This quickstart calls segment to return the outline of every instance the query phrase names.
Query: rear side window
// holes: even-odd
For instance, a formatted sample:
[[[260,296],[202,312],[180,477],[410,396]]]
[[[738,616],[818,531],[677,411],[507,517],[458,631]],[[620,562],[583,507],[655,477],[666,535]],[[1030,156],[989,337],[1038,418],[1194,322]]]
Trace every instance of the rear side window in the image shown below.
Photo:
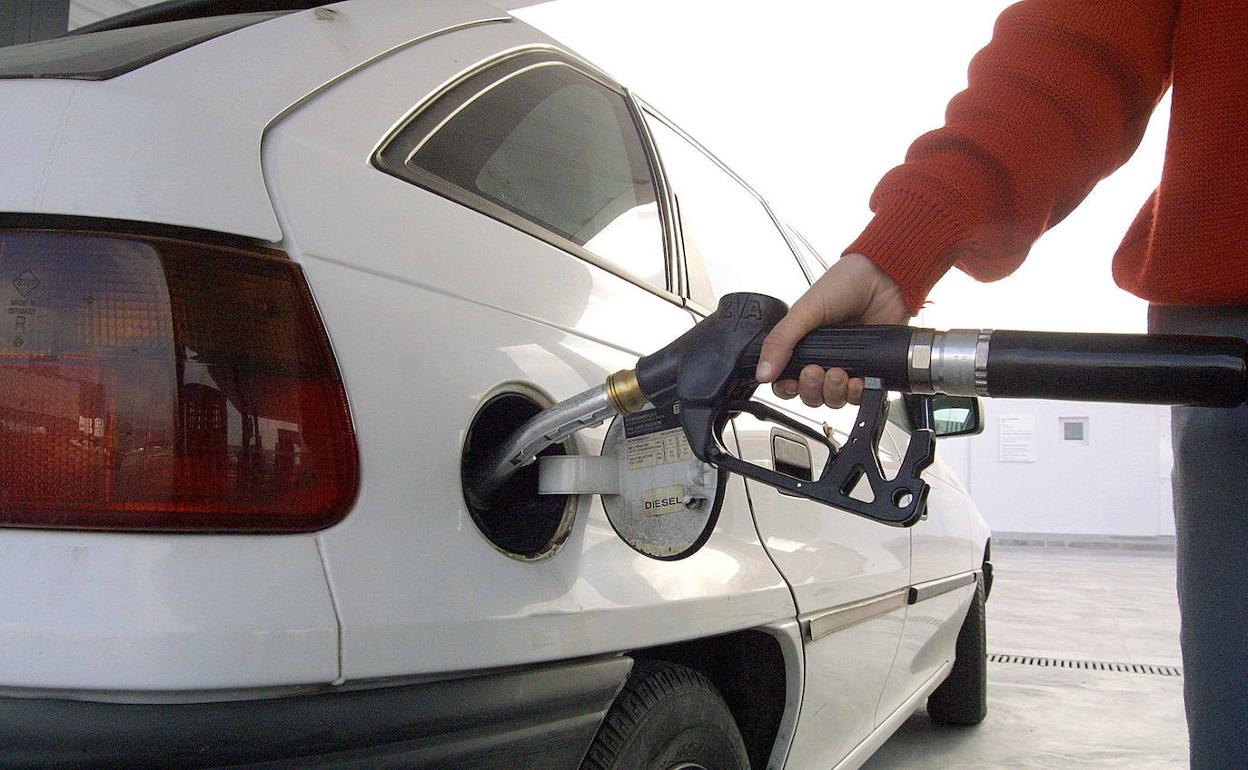
[[[100,80],[120,75],[208,40],[281,15],[277,12],[239,14],[190,19],[71,35],[38,42],[0,48],[0,78],[54,78]]]
[[[707,307],[714,307],[719,297],[730,292],[749,291],[767,294],[791,303],[807,288],[808,282],[783,236],[761,201],[732,175],[699,148],[661,121],[647,115],[646,120],[676,201],[685,249],[692,298]]]
[[[634,121],[624,96],[564,62],[523,57],[459,85],[422,112],[377,155],[380,168],[562,246],[585,250],[655,287],[667,288],[662,232],[654,183]]]
[[[794,244],[800,254],[807,264],[808,269],[815,271],[818,275],[820,271],[828,269],[829,264],[800,231],[795,230],[791,225],[785,225],[785,230],[789,237],[790,242]]]

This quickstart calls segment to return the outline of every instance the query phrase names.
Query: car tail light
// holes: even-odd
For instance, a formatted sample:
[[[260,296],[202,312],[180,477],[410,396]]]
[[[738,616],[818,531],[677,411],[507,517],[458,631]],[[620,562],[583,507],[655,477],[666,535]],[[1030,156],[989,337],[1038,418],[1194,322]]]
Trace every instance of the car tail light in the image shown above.
[[[354,500],[358,484],[357,452],[345,395],[328,340],[299,267],[277,251],[249,251],[162,238],[66,231],[0,230],[0,526],[157,531],[296,532],[320,529],[341,520]]]

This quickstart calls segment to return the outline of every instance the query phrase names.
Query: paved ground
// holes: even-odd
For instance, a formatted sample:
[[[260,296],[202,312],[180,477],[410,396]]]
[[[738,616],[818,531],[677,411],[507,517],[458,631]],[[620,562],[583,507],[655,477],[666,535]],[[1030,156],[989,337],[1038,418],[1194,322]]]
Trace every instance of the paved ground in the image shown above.
[[[1184,768],[1187,754],[1181,677],[1110,671],[1080,670],[989,662],[989,714],[982,726],[966,729],[936,727],[922,710],[914,715],[865,766],[865,770],[891,770],[895,768],[1133,768]],[[1173,554],[1120,549],[995,547],[996,580],[988,606],[989,652],[1051,658],[1180,666]]]

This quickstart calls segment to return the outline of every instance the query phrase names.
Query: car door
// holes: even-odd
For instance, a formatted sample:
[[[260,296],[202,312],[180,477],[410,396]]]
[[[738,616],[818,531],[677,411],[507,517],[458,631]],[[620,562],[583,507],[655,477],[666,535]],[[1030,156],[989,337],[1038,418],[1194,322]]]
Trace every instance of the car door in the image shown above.
[[[495,393],[515,391],[547,403],[574,395],[670,341],[692,325],[666,266],[657,194],[631,112],[620,88],[589,66],[553,49],[545,38],[517,22],[446,31],[381,58],[291,109],[267,134],[262,158],[290,251],[304,266],[340,362],[359,439],[362,483],[356,506],[341,524],[317,536],[341,625],[341,663],[343,681],[464,671],[604,654],[761,625],[792,612],[792,600],[757,539],[741,482],[729,486],[717,531],[701,551],[681,562],[659,562],[634,552],[615,535],[596,496],[577,496],[568,527],[530,554],[511,553],[485,534],[461,489],[461,450],[476,413]],[[578,433],[579,452],[597,454],[607,427]]]
[[[957,634],[974,590],[974,549],[972,519],[974,512],[969,497],[955,480],[951,470],[939,458],[922,476],[929,484],[928,511],[911,529],[911,600],[897,657],[879,705],[877,721],[884,719],[903,703],[909,695],[922,687],[948,663],[953,660]],[[889,411],[889,422],[885,436],[899,456],[904,454],[913,425],[909,406],[898,398]]]
[[[911,605],[907,609],[903,637],[877,709],[876,724],[881,723],[903,705],[907,698],[926,684],[953,657],[956,636],[973,590],[969,570],[977,569],[973,522],[978,515],[963,486],[937,453],[936,461],[922,474],[930,487],[927,513],[911,529]],[[911,410],[923,407],[917,399],[890,392],[888,420],[881,443],[888,449],[881,459],[887,473],[896,471],[895,459],[904,456],[913,426]],[[784,229],[810,272],[824,270],[827,263],[798,231],[785,224]]]
[[[769,554],[791,587],[804,630],[807,679],[801,714],[788,762],[797,767],[831,767],[874,729],[877,703],[889,673],[904,624],[910,565],[910,533],[798,497],[788,496],[765,484],[747,483],[758,530]],[[647,110],[647,123],[674,197],[683,238],[687,288],[696,306],[713,306],[717,297],[730,291],[757,291],[792,302],[810,283],[763,202],[735,176],[664,119]],[[743,415],[734,420],[740,455],[745,460],[797,475],[821,467],[827,455],[823,447],[799,434]],[[856,410],[809,409],[796,401],[779,401],[763,388],[758,396],[816,431],[828,430],[844,441]],[[895,467],[896,460],[885,447],[882,459]]]

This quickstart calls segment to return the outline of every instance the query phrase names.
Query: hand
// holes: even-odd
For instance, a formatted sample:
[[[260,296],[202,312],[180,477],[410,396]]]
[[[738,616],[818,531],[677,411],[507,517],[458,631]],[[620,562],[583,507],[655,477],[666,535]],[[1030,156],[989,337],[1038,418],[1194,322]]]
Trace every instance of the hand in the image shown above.
[[[834,263],[792,307],[789,312],[772,330],[764,340],[756,376],[760,383],[771,382],[782,371],[798,341],[817,326],[841,324],[906,324],[911,317],[899,287],[863,254],[851,253]],[[836,408],[860,402],[864,384],[862,379],[852,378],[841,368],[824,369],[813,364],[802,369],[798,380],[786,380],[773,383],[773,391],[781,398],[790,399],[798,395],[807,406],[815,407],[824,404]]]

